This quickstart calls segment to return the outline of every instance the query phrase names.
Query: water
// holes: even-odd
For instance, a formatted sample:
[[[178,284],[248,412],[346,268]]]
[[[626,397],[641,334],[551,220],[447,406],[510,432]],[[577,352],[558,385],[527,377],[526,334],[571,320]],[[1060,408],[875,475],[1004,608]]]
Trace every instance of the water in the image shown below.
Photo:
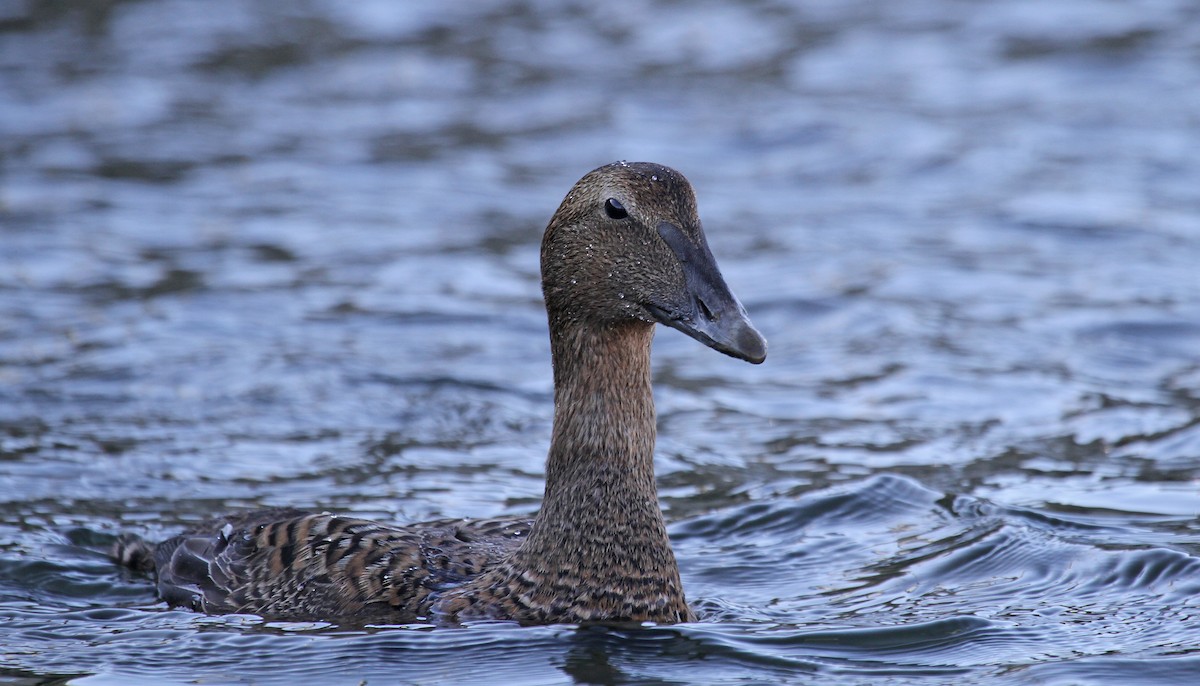
[[[597,3],[181,2],[0,2],[0,683],[517,683],[1160,684],[1196,682],[1200,669],[1200,11],[1193,2],[1009,2]],[[681,169],[696,187],[710,242],[729,282],[772,347],[761,368],[727,359],[668,329],[655,341],[660,489],[689,596],[704,621],[676,627],[366,627],[275,623],[166,610],[146,581],[114,569],[99,551],[121,530],[160,537],[216,512],[286,504],[393,520],[532,513],[539,503],[552,389],[536,268],[539,232],[573,181],[612,159],[654,160]]]

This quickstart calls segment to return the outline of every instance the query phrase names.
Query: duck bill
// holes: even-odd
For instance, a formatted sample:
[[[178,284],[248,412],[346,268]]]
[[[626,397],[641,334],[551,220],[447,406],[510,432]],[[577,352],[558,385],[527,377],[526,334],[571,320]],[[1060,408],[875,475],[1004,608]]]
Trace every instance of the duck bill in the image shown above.
[[[730,290],[720,273],[702,232],[696,232],[698,241],[694,242],[677,227],[667,221],[658,225],[658,233],[679,259],[683,271],[687,296],[682,304],[666,307],[647,305],[646,309],[661,323],[684,333],[709,347],[731,356],[756,364],[763,362],[766,356],[766,341],[750,321],[744,308]]]

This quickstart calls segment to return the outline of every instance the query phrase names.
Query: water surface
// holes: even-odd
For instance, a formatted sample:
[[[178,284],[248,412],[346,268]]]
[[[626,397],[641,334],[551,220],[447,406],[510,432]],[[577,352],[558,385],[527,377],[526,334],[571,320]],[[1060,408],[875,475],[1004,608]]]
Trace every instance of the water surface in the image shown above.
[[[522,683],[1155,684],[1194,682],[1200,666],[1200,12],[1192,2],[917,2],[585,3],[196,2],[142,1],[0,4],[0,617],[0,683]],[[585,171],[618,158],[673,165],[694,182],[710,242],[727,279],[771,344],[760,368],[723,357],[668,329],[655,342],[659,488],[689,596],[703,621],[675,627],[345,627],[168,611],[145,580],[113,568],[100,551],[122,530],[159,538],[214,513],[280,504],[395,520],[533,513],[539,504],[553,393],[537,270],[539,234],[565,192]]]

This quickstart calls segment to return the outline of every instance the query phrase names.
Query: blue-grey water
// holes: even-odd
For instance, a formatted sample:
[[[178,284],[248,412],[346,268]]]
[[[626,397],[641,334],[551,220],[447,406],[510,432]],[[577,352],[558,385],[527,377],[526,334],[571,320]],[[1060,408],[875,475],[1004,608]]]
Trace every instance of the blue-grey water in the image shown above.
[[[0,684],[769,684],[1188,684],[1200,682],[1200,5],[1189,0],[674,2],[340,2],[0,1]],[[441,516],[528,514],[538,509],[553,390],[537,270],[539,233],[568,188],[584,171],[619,158],[673,165],[694,182],[713,252],[771,348],[760,368],[723,357],[668,329],[655,342],[659,487],[697,623],[671,627],[343,627],[169,611],[145,579],[113,568],[101,551],[121,531],[161,538],[211,514],[281,504],[401,521]]]

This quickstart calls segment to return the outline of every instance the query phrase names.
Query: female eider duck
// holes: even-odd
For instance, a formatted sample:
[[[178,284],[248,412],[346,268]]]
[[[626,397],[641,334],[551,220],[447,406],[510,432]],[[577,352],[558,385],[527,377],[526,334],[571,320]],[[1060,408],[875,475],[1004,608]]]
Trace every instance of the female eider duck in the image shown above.
[[[158,592],[167,603],[209,613],[249,613],[280,620],[368,621],[394,623],[428,620],[447,625],[474,619],[500,619],[535,624],[623,621],[671,623],[693,620],[658,503],[653,465],[656,429],[650,372],[650,352],[655,322],[677,329],[718,351],[757,364],[766,358],[766,343],[724,281],[702,231],[692,187],[680,173],[656,164],[620,162],[594,169],[575,184],[549,222],[541,244],[542,287],[549,321],[554,381],[554,416],[542,507],[535,518],[449,519],[398,526],[331,514],[275,508],[219,518],[155,545],[124,535],[112,549],[113,559],[128,567],[156,573]]]

